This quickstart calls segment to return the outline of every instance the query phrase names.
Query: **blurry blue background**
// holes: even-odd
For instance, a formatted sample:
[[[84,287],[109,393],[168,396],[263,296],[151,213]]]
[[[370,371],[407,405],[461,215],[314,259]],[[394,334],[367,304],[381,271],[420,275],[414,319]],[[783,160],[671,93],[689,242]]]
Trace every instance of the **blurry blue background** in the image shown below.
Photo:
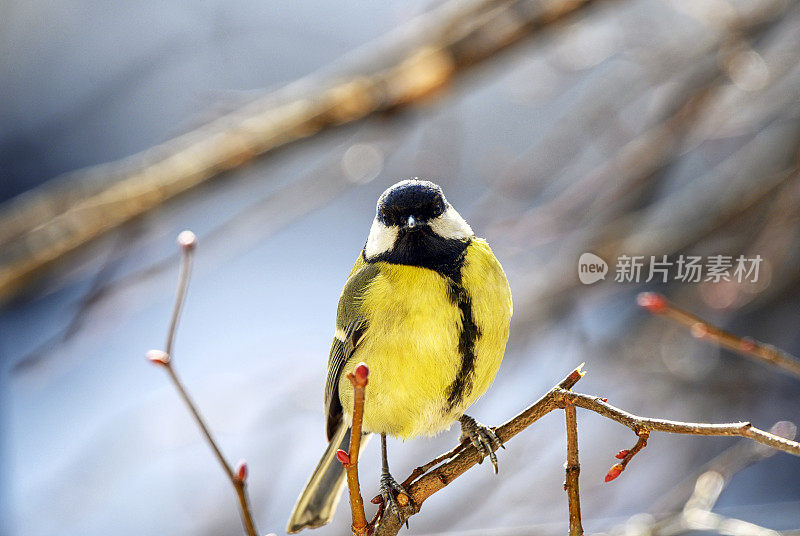
[[[61,262],[0,311],[2,461],[0,534],[235,534],[241,531],[235,496],[163,372],[145,362],[144,351],[162,346],[177,277],[176,234],[187,227],[200,236],[195,269],[175,352],[175,364],[230,460],[248,459],[253,510],[261,531],[281,533],[294,500],[325,446],[321,393],[339,291],[368,231],[378,194],[401,177],[418,176],[434,179],[479,235],[487,237],[507,271],[515,297],[515,317],[506,360],[493,387],[471,412],[484,423],[499,423],[527,405],[583,360],[589,372],[578,388],[638,414],[710,422],[751,420],[760,428],[799,417],[800,381],[695,340],[684,330],[636,309],[634,295],[645,288],[665,291],[675,302],[734,330],[800,353],[798,275],[798,142],[800,135],[800,11],[796,2],[697,2],[635,0],[601,3],[480,65],[424,105],[333,130],[286,148],[209,183],[112,232]],[[124,157],[175,136],[248,99],[323,67],[426,10],[427,4],[399,2],[224,2],[145,4],[35,1],[1,7],[0,198],[9,198],[63,172]],[[563,417],[555,412],[518,437],[501,454],[498,478],[484,464],[429,500],[411,523],[411,533],[552,534],[566,531]],[[735,439],[653,435],[648,448],[611,485],[601,482],[617,451],[635,443],[630,431],[592,414],[579,412],[584,525],[589,532],[607,531],[657,502]],[[638,285],[606,281],[587,288],[577,283],[577,259],[584,250],[597,252],[612,264],[616,254],[759,254],[766,258],[761,286],[696,284]],[[800,460],[781,453],[734,476],[716,511],[778,530],[800,527]],[[456,442],[456,429],[433,439],[389,442],[393,470],[399,477]],[[378,452],[371,444],[363,464],[365,495],[377,490]],[[350,523],[344,501],[335,522],[319,534],[346,534]],[[743,36],[732,29],[735,16],[748,17],[754,28]]]

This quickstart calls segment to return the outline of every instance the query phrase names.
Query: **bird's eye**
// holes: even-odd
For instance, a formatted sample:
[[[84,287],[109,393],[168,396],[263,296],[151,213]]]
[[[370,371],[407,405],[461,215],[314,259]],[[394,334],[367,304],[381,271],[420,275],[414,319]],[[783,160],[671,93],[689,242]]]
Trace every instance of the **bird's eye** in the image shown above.
[[[445,208],[444,201],[440,200],[436,202],[435,213],[437,216],[442,214],[445,210]]]

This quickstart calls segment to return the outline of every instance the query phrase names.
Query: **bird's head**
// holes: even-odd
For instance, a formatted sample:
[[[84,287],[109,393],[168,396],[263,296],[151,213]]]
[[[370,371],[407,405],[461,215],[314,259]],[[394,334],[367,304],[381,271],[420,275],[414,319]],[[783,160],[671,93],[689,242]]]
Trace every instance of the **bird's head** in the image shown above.
[[[463,243],[475,235],[468,224],[448,202],[439,186],[429,181],[414,179],[400,181],[386,190],[379,198],[376,213],[365,248],[364,254],[367,259],[373,259],[379,257],[403,257],[396,262],[414,264],[402,260],[410,255],[414,257],[429,249],[431,254],[445,247],[452,247],[453,242]]]

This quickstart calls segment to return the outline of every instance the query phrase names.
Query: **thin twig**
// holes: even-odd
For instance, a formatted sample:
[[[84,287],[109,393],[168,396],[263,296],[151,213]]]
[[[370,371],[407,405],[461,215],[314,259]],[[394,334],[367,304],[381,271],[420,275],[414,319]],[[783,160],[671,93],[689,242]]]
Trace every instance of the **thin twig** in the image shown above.
[[[690,333],[696,338],[708,341],[765,364],[776,367],[795,376],[800,378],[800,359],[784,351],[769,344],[761,342],[749,337],[741,337],[720,328],[685,310],[678,307],[667,300],[663,295],[652,292],[646,292],[639,295],[636,302],[652,314],[661,315],[690,329]]]
[[[356,366],[353,373],[348,373],[347,377],[353,386],[354,392],[354,401],[349,449],[349,453],[337,452],[337,456],[345,466],[352,514],[352,533],[356,536],[366,536],[368,529],[363,501],[361,494],[358,473],[358,464],[361,440],[365,393],[365,389],[368,383],[368,367],[362,362]]]
[[[242,521],[248,536],[257,536],[258,532],[253,519],[246,490],[246,482],[247,468],[245,463],[241,462],[235,471],[225,458],[212,435],[210,430],[180,379],[172,362],[172,349],[179,320],[185,299],[189,281],[193,256],[197,241],[196,236],[190,231],[184,231],[177,237],[181,250],[181,264],[179,276],[178,288],[166,339],[166,351],[154,350],[147,352],[147,356],[150,361],[165,367],[169,377],[181,398],[189,410],[212,450],[215,456],[230,480],[237,494],[240,506]]]
[[[645,430],[638,433],[638,438],[636,444],[631,449],[621,450],[616,456],[621,461],[610,468],[605,478],[605,482],[608,482],[617,478],[626,467],[633,457],[647,445],[647,441],[649,437],[649,432]]]
[[[454,457],[466,448],[470,444],[469,439],[466,439],[449,451],[444,453],[438,457],[423,465],[416,468],[402,484],[402,487],[406,487],[412,482],[439,464]]]
[[[583,536],[583,530],[581,518],[579,490],[579,480],[580,468],[578,450],[578,441],[576,408],[572,405],[566,405],[564,409],[566,422],[567,454],[567,461],[565,470],[566,474],[564,487],[568,494],[569,516],[569,532],[570,536]]]
[[[179,321],[185,300],[192,268],[193,257],[193,253],[197,243],[196,237],[193,232],[187,230],[182,232],[178,235],[177,240],[182,252],[177,292],[168,330],[165,345],[165,351],[168,355],[172,355],[174,341]]]
[[[691,435],[718,436],[737,436],[744,437],[790,454],[800,456],[800,443],[786,439],[754,427],[748,422],[725,423],[719,424],[684,422],[638,416],[615,407],[598,397],[572,392],[565,389],[557,388],[554,395],[559,404],[571,404],[592,411],[626,426],[638,434],[645,432],[661,432]]]

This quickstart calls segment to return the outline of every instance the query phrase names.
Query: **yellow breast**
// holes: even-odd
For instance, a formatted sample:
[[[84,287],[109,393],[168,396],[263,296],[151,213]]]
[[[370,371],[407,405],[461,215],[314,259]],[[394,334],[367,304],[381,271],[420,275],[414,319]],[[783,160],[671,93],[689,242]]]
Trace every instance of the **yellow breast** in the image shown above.
[[[462,364],[463,355],[459,350],[459,338],[463,325],[462,313],[455,301],[448,280],[435,271],[419,267],[379,263],[380,274],[371,281],[362,298],[361,310],[369,325],[364,339],[344,369],[347,373],[361,360],[370,367],[370,379],[365,401],[364,430],[406,438],[424,434],[434,434],[449,427],[471,403],[484,393],[493,380],[505,350],[511,313],[511,297],[505,274],[485,241],[474,238],[467,250],[461,273],[462,284],[470,299],[473,319],[479,332],[474,348],[475,360],[466,391],[452,408],[447,404],[448,392]],[[344,374],[339,384],[339,394],[348,420],[352,410],[352,389]]]

